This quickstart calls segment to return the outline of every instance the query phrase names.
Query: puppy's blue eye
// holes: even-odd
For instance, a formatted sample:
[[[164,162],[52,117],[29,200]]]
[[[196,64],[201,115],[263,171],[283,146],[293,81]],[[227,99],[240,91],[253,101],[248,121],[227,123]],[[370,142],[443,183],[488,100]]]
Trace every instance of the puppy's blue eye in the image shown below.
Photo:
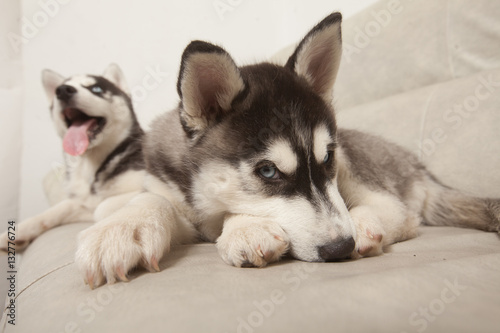
[[[326,164],[331,160],[333,153],[329,151],[329,153],[328,151],[324,158],[323,163]]]
[[[99,86],[97,85],[95,85],[91,87],[91,91],[96,94],[101,94],[103,93],[103,89]]]
[[[264,166],[263,168],[262,166],[259,170],[260,175],[268,179],[277,179],[279,178],[279,174],[276,167],[272,166]]]

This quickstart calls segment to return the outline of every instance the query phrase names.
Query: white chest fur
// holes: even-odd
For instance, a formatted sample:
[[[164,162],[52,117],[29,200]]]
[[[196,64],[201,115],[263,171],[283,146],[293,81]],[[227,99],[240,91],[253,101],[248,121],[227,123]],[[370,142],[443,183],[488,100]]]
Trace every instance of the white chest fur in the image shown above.
[[[81,156],[72,156],[66,155],[66,171],[67,175],[65,187],[67,196],[77,198],[84,200],[88,199],[92,194],[91,188],[95,178],[96,173],[100,165],[95,159]]]

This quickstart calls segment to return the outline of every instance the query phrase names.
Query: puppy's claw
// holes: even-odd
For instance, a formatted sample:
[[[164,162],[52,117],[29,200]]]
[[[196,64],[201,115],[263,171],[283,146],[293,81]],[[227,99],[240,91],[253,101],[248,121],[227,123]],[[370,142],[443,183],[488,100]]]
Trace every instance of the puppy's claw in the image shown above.
[[[155,270],[153,271],[160,272],[160,269],[157,258],[154,256],[152,256],[151,261],[151,267]]]
[[[126,276],[122,267],[120,267],[116,270],[116,274],[119,280],[125,282],[129,282],[129,280]]]
[[[283,242],[285,242],[283,238],[277,235],[273,235],[276,240]]]
[[[259,256],[263,258],[265,257],[265,256],[261,249],[260,245],[259,245],[256,251]]]
[[[94,279],[91,273],[89,272],[87,272],[87,274],[86,281],[90,288],[91,289],[93,290],[94,288]]]

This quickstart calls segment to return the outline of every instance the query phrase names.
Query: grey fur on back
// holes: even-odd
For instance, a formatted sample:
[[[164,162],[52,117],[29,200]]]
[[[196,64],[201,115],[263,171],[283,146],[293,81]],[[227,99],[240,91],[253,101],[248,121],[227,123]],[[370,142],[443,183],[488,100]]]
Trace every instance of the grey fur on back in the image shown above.
[[[379,190],[386,191],[404,200],[408,194],[411,184],[418,180],[422,180],[428,173],[424,166],[420,163],[415,155],[398,145],[383,139],[381,137],[354,130],[346,129],[338,129],[338,140],[340,145],[348,157],[350,162],[351,172],[357,177],[367,186],[374,190]]]

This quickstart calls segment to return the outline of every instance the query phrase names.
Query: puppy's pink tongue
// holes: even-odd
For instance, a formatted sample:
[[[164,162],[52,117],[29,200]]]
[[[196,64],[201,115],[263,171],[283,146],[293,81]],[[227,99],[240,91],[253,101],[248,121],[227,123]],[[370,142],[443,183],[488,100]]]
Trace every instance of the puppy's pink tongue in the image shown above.
[[[73,156],[78,156],[83,154],[87,149],[89,144],[88,129],[97,122],[95,118],[92,118],[86,121],[75,121],[68,129],[63,139],[63,148],[65,152]]]

